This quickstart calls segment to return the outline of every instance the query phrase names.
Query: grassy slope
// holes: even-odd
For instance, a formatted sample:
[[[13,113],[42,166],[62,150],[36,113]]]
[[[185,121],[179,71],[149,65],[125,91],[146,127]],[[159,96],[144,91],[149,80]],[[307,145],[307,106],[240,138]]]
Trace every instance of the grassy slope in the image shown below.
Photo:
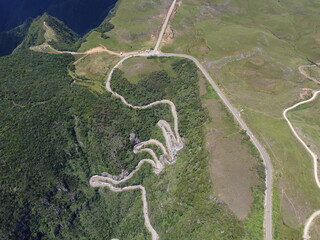
[[[231,100],[239,108],[244,108],[244,117],[251,127],[267,148],[276,168],[276,174],[280,176],[278,187],[285,190],[294,205],[294,210],[285,196],[280,194],[281,208],[281,217],[286,226],[283,225],[281,238],[300,238],[293,229],[299,229],[308,215],[315,209],[319,208],[320,194],[312,179],[312,164],[309,157],[292,135],[281,115],[283,109],[296,101],[301,87],[311,87],[317,89],[316,85],[304,79],[297,71],[298,64],[306,64],[306,57],[316,61],[320,56],[319,40],[320,32],[319,26],[316,20],[319,13],[319,3],[303,1],[283,1],[279,2],[271,1],[262,2],[256,1],[232,1],[213,3],[205,0],[199,1],[188,0],[183,2],[176,15],[172,24],[175,34],[174,44],[164,46],[162,50],[168,52],[179,52],[188,53],[202,60],[208,69]],[[290,226],[291,230],[285,227]]]
[[[85,56],[80,58],[73,64],[69,66],[69,70],[74,80],[78,85],[87,86],[93,90],[97,92],[101,93],[105,92],[105,80],[110,70],[115,64],[119,59],[118,57],[107,54],[102,52],[103,53],[98,53]]]
[[[170,0],[154,0],[150,1],[144,0],[122,0],[117,3],[115,16],[109,21],[116,27],[105,34],[109,37],[106,39],[102,38],[100,33],[96,31],[92,31],[86,38],[86,40],[78,51],[84,51],[93,47],[95,47],[101,44],[112,50],[120,52],[120,51],[125,52],[150,48],[154,46],[157,34],[160,28],[163,19],[171,2]]]
[[[298,133],[301,137],[310,147],[313,152],[320,156],[320,152],[319,148],[320,144],[320,139],[319,135],[320,131],[319,125],[320,126],[319,116],[320,104],[319,98],[311,103],[305,104],[289,112],[288,115],[289,118],[292,122]],[[318,222],[316,222],[311,229],[311,235],[315,240],[320,235],[320,231]]]
[[[306,142],[317,155],[320,155],[320,149],[319,151],[320,142],[320,138],[319,134],[320,128],[319,129],[320,123],[318,116],[319,114],[320,101],[318,97],[316,100],[311,103],[305,104],[292,111],[288,113],[289,118],[297,129],[299,134]]]

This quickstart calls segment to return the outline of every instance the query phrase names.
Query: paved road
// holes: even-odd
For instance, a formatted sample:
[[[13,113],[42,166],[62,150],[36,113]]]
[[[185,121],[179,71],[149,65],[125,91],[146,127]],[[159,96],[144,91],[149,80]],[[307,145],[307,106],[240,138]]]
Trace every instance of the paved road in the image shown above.
[[[234,108],[224,94],[213,80],[210,75],[199,61],[195,57],[184,54],[166,53],[162,53],[158,51],[161,42],[166,28],[167,28],[170,17],[174,9],[177,0],[173,0],[173,2],[167,14],[166,19],[163,25],[153,52],[148,53],[149,55],[162,56],[167,56],[180,57],[189,59],[193,61],[201,71],[217,93],[223,102],[228,108],[242,128],[246,131],[252,142],[258,150],[265,165],[266,177],[265,205],[264,223],[265,233],[265,240],[272,240],[272,235],[273,231],[272,224],[272,181],[273,173],[272,164],[269,156],[264,148],[260,143],[254,136],[252,132],[245,123],[240,116],[240,114],[236,108]],[[142,54],[139,55],[142,56]]]
[[[191,56],[183,54],[167,53],[155,53],[155,55],[160,56],[169,56],[187,58],[193,61],[201,71],[219,96],[223,102],[228,108],[242,128],[246,131],[252,142],[258,150],[262,158],[266,168],[266,181],[265,204],[265,218],[264,222],[265,226],[265,240],[272,240],[272,173],[273,169],[272,168],[272,164],[268,154],[265,149],[260,143],[246,124],[242,119],[238,110],[234,108],[227,98],[218,86],[213,80],[207,71],[199,61],[195,58]]]

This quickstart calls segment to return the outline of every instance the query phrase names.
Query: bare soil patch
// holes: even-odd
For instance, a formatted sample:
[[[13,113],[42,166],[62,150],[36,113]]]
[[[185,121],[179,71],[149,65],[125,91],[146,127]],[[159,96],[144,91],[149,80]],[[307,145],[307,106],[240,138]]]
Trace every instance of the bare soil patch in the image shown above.
[[[165,31],[162,42],[162,44],[171,44],[173,42],[174,36],[174,32],[170,25],[169,24]]]
[[[250,63],[256,66],[263,66],[265,63],[264,59],[260,58],[258,58],[254,57],[256,58],[251,58],[249,61]]]
[[[230,209],[234,212],[236,216],[242,219],[248,216],[253,199],[251,188],[257,184],[258,179],[254,167],[257,164],[255,159],[249,154],[248,145],[241,143],[242,137],[234,123],[227,115],[222,103],[218,100],[214,99],[205,99],[202,104],[208,109],[209,115],[212,119],[212,122],[207,125],[206,147],[210,154],[209,166],[215,192],[216,192],[218,199],[227,204]],[[200,90],[201,94],[205,93],[204,83],[200,83]]]

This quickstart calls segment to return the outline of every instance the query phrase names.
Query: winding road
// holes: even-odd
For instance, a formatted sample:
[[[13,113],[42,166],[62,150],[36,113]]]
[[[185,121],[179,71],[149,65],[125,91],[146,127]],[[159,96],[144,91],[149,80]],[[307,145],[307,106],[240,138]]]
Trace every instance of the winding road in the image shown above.
[[[203,74],[232,114],[241,127],[246,131],[252,142],[258,150],[264,163],[266,172],[265,210],[264,217],[265,240],[272,240],[272,165],[269,157],[265,149],[255,137],[241,117],[239,111],[233,107],[227,98],[218,86],[213,80],[205,68],[197,59],[192,56],[184,54],[168,53],[163,53],[158,50],[160,45],[166,28],[167,28],[170,17],[176,5],[176,0],[173,0],[162,26],[155,46],[153,50],[147,52],[129,53],[119,56],[123,57],[112,69],[109,74],[106,83],[106,90],[122,101],[127,106],[136,109],[144,109],[152,107],[158,104],[169,104],[174,120],[174,129],[173,132],[169,124],[164,120],[160,120],[157,125],[161,128],[166,144],[166,146],[154,138],[134,146],[134,152],[149,152],[153,159],[144,159],[139,162],[135,169],[127,176],[116,176],[108,175],[108,177],[96,175],[91,177],[89,182],[92,187],[108,187],[111,191],[118,192],[133,190],[140,190],[142,194],[143,207],[143,211],[145,222],[145,226],[152,236],[152,240],[160,240],[159,235],[153,227],[150,222],[148,210],[147,194],[145,188],[141,185],[129,186],[121,188],[113,186],[128,181],[140,168],[144,163],[148,163],[152,165],[154,172],[157,174],[161,172],[165,164],[171,164],[175,162],[177,152],[183,147],[183,141],[178,132],[178,118],[175,106],[170,100],[163,100],[151,103],[144,106],[135,106],[127,102],[125,98],[112,90],[110,83],[113,72],[117,68],[126,60],[132,57],[146,57],[150,56],[167,57],[178,57],[190,59],[194,62]],[[163,154],[158,158],[152,149],[144,147],[151,144],[155,145],[162,149]],[[88,51],[84,53],[79,52],[59,51],[57,53],[82,54],[91,54],[97,51],[110,51],[106,49],[94,49],[90,52]]]
[[[132,57],[144,56],[145,57],[151,56],[168,57],[178,57],[190,59],[194,62],[201,71],[227,107],[242,128],[246,131],[252,142],[258,150],[262,158],[266,168],[266,181],[265,204],[265,216],[264,220],[265,236],[265,240],[272,240],[272,165],[269,157],[265,149],[255,137],[244,121],[242,119],[238,110],[234,108],[203,66],[197,59],[192,56],[184,54],[168,53],[163,53],[157,50],[159,47],[170,18],[176,4],[176,0],[174,0],[171,5],[161,29],[155,48],[149,52],[136,53],[131,55],[128,55],[123,58],[114,66],[109,75],[106,84],[106,89],[121,100],[126,105],[133,108],[146,108],[159,103],[153,103],[146,106],[134,106],[128,103],[127,102],[124,97],[113,91],[110,86],[110,82],[113,71],[117,68],[126,60]],[[144,206],[145,225],[151,234],[153,240],[158,239],[159,237],[152,227],[148,216],[146,194],[142,194]],[[179,135],[178,134],[178,119],[176,115],[176,111],[173,103],[167,100],[162,100],[167,102],[171,107],[174,118],[175,135],[177,139],[178,149],[182,147],[182,143]],[[102,187],[107,186],[113,191],[119,191],[132,190],[128,187],[121,189],[114,188],[110,183],[100,182],[93,184],[93,179],[97,179],[99,176],[93,176],[90,181],[91,186],[96,187]],[[137,171],[138,171],[143,162],[147,162],[153,164],[150,159],[148,160],[142,160],[138,165],[135,171],[131,173],[130,177]],[[164,134],[165,138],[171,138],[174,134]],[[141,191],[145,193],[145,189],[141,186],[140,187]],[[102,178],[105,181],[111,181],[111,179]],[[173,151],[177,151],[174,148]]]
[[[150,56],[187,58],[194,62],[203,74],[232,114],[235,119],[250,138],[252,142],[258,150],[265,165],[266,177],[265,206],[264,220],[265,240],[272,240],[272,184],[273,168],[269,157],[265,149],[255,137],[242,118],[238,110],[232,106],[230,102],[201,63],[197,59],[190,55],[173,53],[163,53],[158,50],[163,38],[164,33],[168,25],[169,20],[176,5],[176,0],[173,0],[161,28],[154,50],[143,52],[117,53],[107,49],[103,46],[96,47],[85,52],[58,51],[49,46],[58,53],[67,53],[75,55],[83,54],[87,55],[99,52],[106,52],[113,55],[116,55],[123,58],[111,69],[106,82],[106,90],[122,101],[126,106],[136,109],[147,109],[159,104],[166,104],[170,106],[171,111],[174,121],[174,129],[172,130],[170,124],[164,120],[160,120],[157,124],[162,131],[165,141],[165,145],[156,139],[150,139],[134,146],[133,153],[148,152],[152,157],[152,159],[142,159],[131,173],[126,176],[113,176],[109,174],[102,176],[96,175],[91,177],[89,182],[92,187],[108,187],[111,191],[118,192],[136,190],[140,190],[143,204],[143,213],[145,221],[145,226],[152,236],[152,240],[159,240],[160,238],[158,234],[152,225],[149,218],[147,196],[145,188],[141,185],[128,186],[120,188],[113,186],[124,183],[131,179],[144,163],[152,164],[151,165],[155,174],[159,174],[163,169],[165,164],[171,164],[175,163],[177,152],[183,148],[183,139],[180,137],[178,129],[178,118],[176,108],[173,102],[169,100],[161,100],[142,106],[135,106],[127,102],[125,98],[112,90],[110,83],[114,70],[120,66],[123,62],[132,57],[146,57]],[[300,142],[311,156],[313,160],[314,178],[317,185],[320,189],[320,181],[318,175],[318,157],[299,136],[287,116],[288,112],[301,105],[315,100],[320,91],[313,91],[312,98],[297,103],[283,111],[283,116],[285,119],[294,135]],[[305,225],[303,235],[304,240],[310,239],[309,232],[311,226],[314,219],[320,216],[320,209],[309,217]],[[319,84],[319,80],[313,77],[309,76],[305,68],[320,66],[317,63],[312,65],[301,65],[299,68],[300,73],[309,79]],[[158,157],[152,149],[145,146],[154,145],[161,149],[162,155]],[[44,26],[48,28],[45,21]]]

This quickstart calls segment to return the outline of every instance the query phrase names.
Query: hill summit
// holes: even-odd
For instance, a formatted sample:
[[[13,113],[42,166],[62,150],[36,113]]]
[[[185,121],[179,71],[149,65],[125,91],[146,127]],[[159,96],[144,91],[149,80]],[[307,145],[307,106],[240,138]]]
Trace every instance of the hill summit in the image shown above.
[[[27,32],[26,36],[22,42],[15,50],[16,51],[29,48],[32,46],[37,46],[42,44],[47,43],[51,45],[55,48],[59,50],[69,50],[75,48],[74,44],[80,39],[79,35],[72,30],[60,20],[54,17],[49,15],[48,13],[44,13],[43,15],[34,19]]]

